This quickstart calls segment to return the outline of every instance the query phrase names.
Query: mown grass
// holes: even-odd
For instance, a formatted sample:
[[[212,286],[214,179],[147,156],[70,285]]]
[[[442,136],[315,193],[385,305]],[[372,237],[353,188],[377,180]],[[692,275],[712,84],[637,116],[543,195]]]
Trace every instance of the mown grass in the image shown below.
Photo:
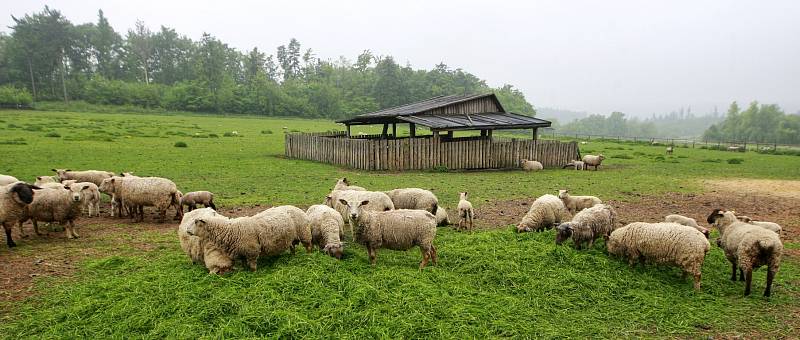
[[[0,304],[7,312],[0,322],[0,333],[4,338],[151,337],[377,337],[407,338],[418,337],[471,338],[498,337],[644,337],[697,336],[701,334],[755,334],[767,337],[791,337],[795,326],[784,319],[800,306],[797,263],[788,256],[776,280],[775,295],[769,300],[760,297],[764,280],[763,269],[755,274],[754,297],[742,298],[742,284],[728,282],[728,264],[720,250],[713,246],[703,269],[703,291],[696,294],[675,268],[649,266],[630,268],[624,262],[607,256],[601,245],[581,253],[568,246],[555,247],[553,231],[519,235],[507,229],[469,233],[440,229],[436,242],[441,264],[418,272],[419,251],[398,252],[381,250],[376,267],[370,267],[363,247],[350,244],[341,262],[316,252],[262,259],[256,272],[237,271],[224,277],[208,276],[202,267],[188,263],[173,233],[145,232],[132,236],[131,242],[155,244],[154,251],[106,251],[103,256],[83,261],[74,279],[39,279],[34,296],[22,302]],[[798,157],[679,148],[669,157],[662,146],[592,141],[581,145],[582,153],[603,153],[609,157],[599,171],[546,170],[535,174],[518,171],[474,171],[366,172],[283,158],[283,131],[324,131],[337,127],[328,121],[177,114],[139,115],[25,111],[0,111],[0,152],[4,154],[0,172],[33,182],[34,175],[52,175],[51,168],[123,170],[172,178],[183,191],[212,190],[222,205],[263,204],[307,205],[321,202],[337,177],[347,176],[358,185],[381,190],[412,185],[434,190],[447,207],[455,206],[457,191],[469,191],[476,206],[489,201],[536,196],[565,187],[609,199],[635,200],[638,195],[702,191],[698,180],[708,178],[800,178]],[[25,243],[14,251],[0,246],[0,252],[33,252]],[[188,148],[173,147],[178,141],[186,141]],[[733,157],[742,159],[737,165],[726,162]],[[62,138],[46,137],[53,131]]]

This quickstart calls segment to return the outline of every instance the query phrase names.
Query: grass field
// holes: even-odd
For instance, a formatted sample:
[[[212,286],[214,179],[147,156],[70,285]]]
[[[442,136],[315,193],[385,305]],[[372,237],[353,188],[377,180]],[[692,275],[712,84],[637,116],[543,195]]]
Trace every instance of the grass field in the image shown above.
[[[25,300],[0,301],[0,336],[8,338],[31,337],[64,338],[87,337],[253,337],[260,336],[359,337],[660,337],[708,335],[786,337],[796,336],[800,306],[800,270],[796,257],[786,256],[771,299],[760,298],[765,274],[761,269],[754,276],[754,296],[742,298],[742,286],[728,281],[729,264],[718,247],[712,247],[703,270],[703,290],[696,294],[675,268],[649,266],[630,268],[623,261],[608,257],[600,244],[588,252],[553,245],[553,232],[515,234],[506,226],[464,234],[441,228],[436,240],[441,264],[418,273],[419,251],[379,251],[377,267],[369,267],[364,247],[349,245],[341,262],[317,252],[261,260],[256,273],[239,270],[222,277],[207,275],[203,267],[190,264],[179,248],[173,225],[105,224],[86,219],[80,222],[84,238],[76,241],[25,239],[16,250],[0,247],[0,261],[61,255],[80,258],[71,275],[38,277]],[[226,209],[240,206],[290,204],[305,206],[320,203],[338,177],[348,176],[355,184],[377,190],[411,186],[434,190],[447,208],[455,206],[458,191],[469,191],[476,206],[507,200],[534,197],[563,188],[626,202],[673,192],[703,194],[703,179],[799,179],[800,157],[677,148],[673,156],[664,155],[664,146],[592,141],[580,146],[582,153],[603,152],[608,158],[600,171],[549,170],[533,174],[517,171],[372,173],[283,158],[283,131],[322,131],[338,127],[327,121],[177,114],[142,115],[28,111],[0,111],[0,173],[31,181],[35,175],[52,175],[51,168],[100,169],[172,178],[183,191],[211,190]],[[785,246],[796,251],[800,246],[792,240]],[[799,228],[800,221],[794,220],[790,228]]]

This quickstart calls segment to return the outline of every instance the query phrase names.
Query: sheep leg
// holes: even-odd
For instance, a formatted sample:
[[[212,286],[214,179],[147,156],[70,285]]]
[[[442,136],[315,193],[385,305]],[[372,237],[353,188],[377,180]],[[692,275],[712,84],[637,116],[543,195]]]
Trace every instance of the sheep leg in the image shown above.
[[[68,239],[72,239],[74,238],[73,234],[72,229],[74,225],[73,225],[72,221],[68,221],[67,225],[65,227],[65,234]]]
[[[376,263],[376,251],[372,246],[368,247],[368,253],[370,258],[370,262],[373,267]]]
[[[17,244],[13,241],[11,233],[11,225],[8,223],[3,223],[3,227],[6,235],[6,239],[7,245],[9,248],[17,246],[15,245]]]
[[[257,257],[246,258],[246,264],[250,271],[256,271],[257,267]]]
[[[737,279],[736,275],[737,273],[737,264],[732,262],[732,269],[731,280],[735,282]]]
[[[774,266],[770,265],[769,268],[767,275],[766,286],[764,293],[764,297],[769,297],[771,294],[771,288],[775,275],[777,271],[777,266]]]
[[[313,244],[310,242],[302,242],[304,246],[307,251],[307,253],[311,253],[313,250]]]
[[[431,245],[431,257],[433,265],[437,265],[438,261],[438,254],[436,249],[434,245]]]
[[[23,227],[23,223],[22,221],[18,221],[18,226],[19,232],[21,236],[21,237],[26,238],[30,236],[26,234]]]
[[[739,281],[744,281],[745,279],[744,273],[742,269],[740,267],[739,272]]]
[[[590,249],[594,246],[593,245],[594,239],[590,239],[588,242],[588,244],[587,248]]]
[[[71,221],[68,221],[68,225],[70,225],[71,226],[70,231],[72,235],[74,238],[78,238],[79,236],[77,232],[76,233],[76,228],[73,220],[69,220]]]
[[[38,236],[41,236],[43,234],[39,231],[37,222],[34,220],[32,220],[33,227],[35,232]],[[19,223],[22,224],[21,220]]]
[[[701,282],[701,272],[697,271],[699,272],[694,273],[694,288],[697,292],[698,291],[700,290]]]
[[[744,294],[745,296],[749,296],[751,292],[752,273],[752,269],[748,268],[744,273],[745,273],[745,290]]]
[[[214,210],[216,211],[217,209],[214,203],[213,202],[212,200],[207,206],[206,204],[206,207],[210,207]]]
[[[420,247],[420,248],[422,255],[422,260],[420,264],[419,269],[420,271],[424,269],[424,268],[427,264],[429,260],[429,249],[426,249],[422,247]]]
[[[190,212],[197,208],[196,205],[197,204],[191,203],[193,204],[188,204],[187,206],[187,210]]]

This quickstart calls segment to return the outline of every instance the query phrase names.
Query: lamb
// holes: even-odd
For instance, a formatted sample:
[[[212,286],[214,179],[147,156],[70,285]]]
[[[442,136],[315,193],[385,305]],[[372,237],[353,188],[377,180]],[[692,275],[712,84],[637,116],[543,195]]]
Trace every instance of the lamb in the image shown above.
[[[349,199],[360,200],[367,200],[370,202],[366,209],[374,211],[381,211],[394,210],[395,207],[390,197],[382,192],[381,192],[346,190],[335,190],[326,196],[325,204],[333,208],[339,212],[344,220],[347,221],[350,227],[350,234],[353,235],[354,226],[354,222],[350,220],[347,207],[340,203],[340,199],[351,200]]]
[[[535,171],[542,170],[543,166],[541,162],[531,160],[523,159],[522,159],[520,163],[521,166],[524,171]]]
[[[154,206],[159,214],[159,221],[164,222],[167,208],[174,205],[179,206],[179,194],[176,185],[170,180],[164,178],[154,177],[113,177],[110,182],[114,184],[119,181],[119,187],[115,187],[114,193],[120,195],[124,206],[131,209],[131,217],[140,222],[144,220],[143,206]],[[178,216],[183,216],[179,209]]]
[[[233,265],[233,260],[225,254],[212,242],[202,242],[200,237],[191,235],[187,232],[190,225],[194,224],[196,219],[200,219],[212,216],[217,216],[224,217],[210,208],[202,208],[185,213],[177,231],[182,250],[189,256],[193,263],[198,264],[203,263],[211,274],[222,274],[231,269]]]
[[[419,246],[422,254],[422,260],[419,266],[419,270],[423,269],[430,260],[435,266],[438,260],[437,252],[433,242],[436,235],[436,221],[434,215],[427,211],[421,210],[405,209],[377,212],[366,209],[370,201],[354,199],[348,200],[340,199],[340,203],[348,208],[350,217],[356,224],[355,240],[367,247],[371,264],[376,265],[376,248],[386,248],[394,250],[407,250],[414,246]]]
[[[120,193],[119,188],[121,185],[123,177],[115,176],[114,177],[105,179],[101,182],[101,184],[98,188],[100,192],[109,195],[111,199],[111,217],[115,217],[115,214],[120,217],[124,216],[123,212],[122,197],[119,193]]]
[[[184,205],[188,206],[188,211],[191,211],[197,208],[196,204],[202,204],[206,207],[210,207],[215,210],[217,209],[213,201],[214,199],[214,194],[208,191],[196,191],[194,192],[189,192],[183,195],[182,196],[179,201],[180,203],[179,209],[181,209]]]
[[[463,229],[470,230],[474,227],[473,223],[474,211],[472,204],[468,200],[468,192],[460,192],[459,195],[459,202],[457,207],[459,216],[458,226],[457,224],[458,229]],[[467,224],[469,225],[467,228]]]
[[[322,252],[338,259],[342,259],[343,247],[343,241],[342,243],[343,233],[344,221],[339,212],[326,205],[312,205],[306,212],[311,224],[312,243],[318,247]]]
[[[701,282],[701,270],[706,255],[710,248],[710,244],[701,232],[694,228],[674,223],[661,222],[655,223],[635,222],[617,229],[612,232],[607,242],[607,247],[609,254],[626,258],[632,267],[639,260],[649,261],[662,264],[670,264],[680,267],[684,273],[684,278],[688,273],[694,276],[694,289],[699,291]]]
[[[437,226],[445,226],[450,224],[450,222],[448,214],[445,208],[440,206],[437,208],[437,212],[435,216],[437,222]]]
[[[288,214],[279,213],[263,214],[263,212],[256,215],[230,219],[223,216],[208,216],[194,219],[194,223],[189,224],[185,231],[191,236],[198,236],[201,244],[213,244],[222,254],[231,259],[243,258],[244,265],[252,271],[257,270],[257,260],[259,256],[275,256],[291,248],[296,236],[296,230]]]
[[[16,178],[12,176],[8,175],[4,175],[0,174],[0,186],[3,186],[14,183],[18,182],[20,181]]]
[[[65,234],[67,238],[71,239],[79,237],[74,222],[81,214],[81,209],[88,195],[91,195],[91,187],[88,185],[74,185],[61,188],[47,188],[37,191],[32,202],[27,206],[27,217],[31,220],[34,227],[34,231],[39,234],[37,222],[56,222],[60,224],[65,224]],[[25,220],[20,220],[21,224]]]
[[[724,251],[727,258],[731,263],[732,267],[731,281],[736,281],[736,269],[739,268],[739,279],[745,281],[745,297],[751,293],[752,271],[766,264],[768,268],[764,297],[770,297],[773,280],[780,267],[783,249],[783,244],[776,233],[758,226],[739,221],[733,212],[716,209],[707,217],[707,222],[717,227],[720,232],[718,243]]]
[[[114,172],[92,170],[80,171],[74,171],[67,169],[52,169],[52,171],[56,172],[58,179],[62,182],[66,180],[75,180],[79,182],[90,182],[96,185],[101,185],[103,179],[109,178],[114,176]]]
[[[666,148],[666,154],[668,155],[672,155],[673,153],[673,146],[670,146]]]
[[[665,222],[677,223],[683,225],[692,227],[696,229],[705,235],[708,240],[710,234],[709,230],[706,228],[698,225],[695,219],[680,215],[676,214],[673,214],[665,216]]]
[[[65,183],[71,181],[65,181],[64,185],[70,187],[81,187],[88,186],[87,190],[83,191],[84,199],[84,207],[89,217],[95,216],[100,217],[100,203],[101,199],[99,190],[98,186],[93,183],[89,182],[79,182]]]
[[[563,166],[562,165],[562,169],[569,167],[573,167],[575,171],[576,170],[584,170],[585,164],[583,161],[577,160],[575,160],[568,163]]]
[[[517,232],[541,231],[547,228],[550,228],[559,224],[563,221],[569,220],[571,216],[562,201],[554,195],[546,194],[536,199],[532,204],[528,212],[516,226]]]
[[[47,183],[53,183],[60,182],[57,176],[37,176],[34,185],[42,187],[41,186]]]
[[[26,183],[17,181],[17,182],[0,187],[0,223],[3,227],[6,235],[6,243],[9,248],[17,246],[13,240],[11,235],[13,224],[26,217],[26,210],[28,205],[33,202],[36,195],[34,189],[40,189],[40,188]]]
[[[581,249],[583,243],[588,243],[588,248],[592,248],[595,239],[602,236],[606,242],[615,225],[616,219],[616,212],[613,207],[603,204],[599,204],[583,210],[576,214],[570,222],[563,223],[557,227],[557,232],[555,241],[558,246],[571,237],[577,249]]]
[[[737,216],[738,220],[743,222],[759,226],[768,230],[770,230],[778,234],[779,238],[781,236],[782,228],[779,224],[773,222],[759,221],[753,221],[750,217],[742,215],[743,216]]]
[[[339,179],[333,189],[334,190],[351,190],[362,191],[366,191],[366,189],[362,187],[358,186],[355,186],[351,185],[346,177]]]
[[[396,189],[385,192],[391,200],[395,209],[410,209],[425,210],[435,215],[438,208],[438,198],[430,191],[418,188],[406,188],[402,189]]]
[[[594,196],[571,196],[568,189],[558,190],[558,198],[560,198],[570,213],[574,214],[582,210],[593,206],[602,203],[600,199]]]
[[[287,221],[295,230],[295,237],[290,248],[293,254],[294,253],[296,244],[302,243],[309,254],[312,250],[312,239],[311,222],[304,211],[296,207],[289,205],[287,205],[270,208],[256,215],[257,216],[271,216],[286,215],[280,219]]]
[[[601,155],[587,155],[583,156],[582,160],[585,164],[584,169],[587,170],[589,166],[594,166],[595,171],[597,171],[599,166],[605,158],[604,155],[600,154]]]

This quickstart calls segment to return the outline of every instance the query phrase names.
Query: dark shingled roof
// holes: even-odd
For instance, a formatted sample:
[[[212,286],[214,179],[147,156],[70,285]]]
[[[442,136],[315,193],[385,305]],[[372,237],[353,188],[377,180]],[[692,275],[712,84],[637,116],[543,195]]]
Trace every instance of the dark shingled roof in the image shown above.
[[[490,113],[480,113],[465,115],[426,115],[408,116],[398,117],[399,120],[428,127],[432,130],[471,130],[486,129],[490,128],[495,129],[516,129],[546,127],[550,126],[552,122],[536,118],[513,113],[503,112],[494,112]]]
[[[492,97],[501,111],[505,111],[502,106],[493,93],[486,94],[466,95],[456,95],[440,96],[417,102],[359,115],[352,118],[337,121],[338,123],[357,122],[364,120],[369,120],[372,118],[407,116],[458,103],[485,97]]]

